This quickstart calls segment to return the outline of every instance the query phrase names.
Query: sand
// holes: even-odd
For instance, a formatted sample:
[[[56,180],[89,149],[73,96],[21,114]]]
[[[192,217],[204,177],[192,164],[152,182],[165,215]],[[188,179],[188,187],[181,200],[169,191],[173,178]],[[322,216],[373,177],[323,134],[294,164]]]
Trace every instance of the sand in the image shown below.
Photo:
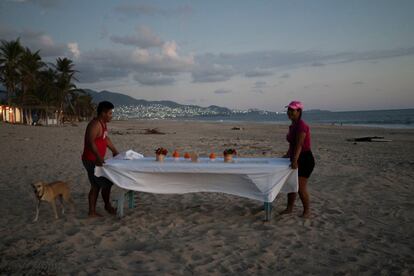
[[[412,275],[414,271],[414,211],[414,130],[405,130],[336,126],[323,126],[311,125],[313,150],[317,165],[309,181],[312,215],[310,219],[300,218],[301,204],[297,202],[293,214],[284,216],[277,214],[286,206],[286,196],[280,193],[274,202],[271,222],[263,222],[262,202],[219,193],[199,193],[179,195],[136,194],[137,206],[133,209],[125,208],[125,217],[120,219],[105,213],[101,197],[97,209],[105,217],[97,219],[87,219],[89,183],[80,159],[86,123],[56,127],[41,127],[14,125],[0,123],[0,208],[0,274],[95,274],[184,275],[219,275],[224,274],[267,275],[323,274],[352,275],[360,274],[379,275]],[[243,157],[280,156],[287,150],[286,134],[288,125],[241,123],[224,123],[161,121],[118,121],[109,123],[111,139],[120,151],[130,149],[151,157],[155,148],[161,146],[182,152],[193,150],[206,157],[213,149],[217,154],[227,147],[235,147]],[[46,203],[41,204],[39,221],[34,224],[35,200],[30,184],[38,180],[50,181],[60,180],[69,181],[77,211],[68,213],[55,220],[50,206]],[[345,139],[362,136],[382,136],[393,141],[387,143],[349,142]],[[144,135],[145,128],[158,128],[164,135]]]

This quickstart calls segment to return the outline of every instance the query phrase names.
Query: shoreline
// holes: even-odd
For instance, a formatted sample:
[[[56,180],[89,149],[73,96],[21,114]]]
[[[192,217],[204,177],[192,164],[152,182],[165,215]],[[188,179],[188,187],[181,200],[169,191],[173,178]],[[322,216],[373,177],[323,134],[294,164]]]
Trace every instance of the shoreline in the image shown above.
[[[210,120],[188,119],[178,119],[170,118],[168,119],[136,119],[114,120],[115,121],[125,122],[130,121],[147,121],[151,122],[156,121],[163,121],[186,122],[193,122],[227,124],[236,124],[240,123],[247,124],[253,124],[276,125],[289,126],[291,121],[253,121],[231,120]],[[327,123],[307,121],[304,121],[311,126],[323,126],[346,127],[373,128],[388,129],[396,129],[407,130],[414,129],[414,124],[372,124],[360,123],[362,124],[354,123],[339,123]]]

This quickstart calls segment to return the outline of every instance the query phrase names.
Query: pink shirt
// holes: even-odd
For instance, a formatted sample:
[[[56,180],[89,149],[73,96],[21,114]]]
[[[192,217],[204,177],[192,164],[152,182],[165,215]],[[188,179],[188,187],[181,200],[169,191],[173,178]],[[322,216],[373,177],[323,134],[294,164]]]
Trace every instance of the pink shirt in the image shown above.
[[[311,142],[310,129],[308,125],[301,119],[296,122],[292,123],[289,127],[289,131],[287,135],[287,140],[289,143],[289,151],[288,153],[290,157],[292,157],[296,146],[296,142],[298,134],[303,132],[306,134],[304,142],[302,146],[301,153],[312,150],[311,149]]]

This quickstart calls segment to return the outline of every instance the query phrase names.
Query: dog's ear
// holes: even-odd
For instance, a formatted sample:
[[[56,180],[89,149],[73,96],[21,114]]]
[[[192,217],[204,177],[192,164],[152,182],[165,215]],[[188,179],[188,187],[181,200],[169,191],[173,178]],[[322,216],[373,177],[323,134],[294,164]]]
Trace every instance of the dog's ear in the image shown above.
[[[35,181],[37,182],[33,182],[31,185],[34,187],[36,187],[44,184],[43,183],[42,181]]]

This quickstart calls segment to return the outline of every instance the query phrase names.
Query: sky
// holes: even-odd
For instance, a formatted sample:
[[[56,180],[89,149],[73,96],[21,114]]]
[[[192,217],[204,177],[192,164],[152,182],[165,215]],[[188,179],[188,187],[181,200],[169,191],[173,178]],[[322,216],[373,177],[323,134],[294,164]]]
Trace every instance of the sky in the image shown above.
[[[292,100],[301,100],[307,109],[319,109],[335,111],[414,108],[414,0],[388,0],[303,0],[267,1],[263,0],[189,1],[167,0],[163,1],[55,0],[0,0],[0,39],[10,41],[19,37],[22,44],[32,50],[39,50],[44,60],[53,62],[57,57],[67,57],[73,60],[77,74],[77,86],[98,91],[105,90],[126,94],[138,99],[155,100],[171,100],[183,104],[194,104],[202,106],[217,105],[237,109],[255,108],[272,111],[285,111],[284,106]]]

